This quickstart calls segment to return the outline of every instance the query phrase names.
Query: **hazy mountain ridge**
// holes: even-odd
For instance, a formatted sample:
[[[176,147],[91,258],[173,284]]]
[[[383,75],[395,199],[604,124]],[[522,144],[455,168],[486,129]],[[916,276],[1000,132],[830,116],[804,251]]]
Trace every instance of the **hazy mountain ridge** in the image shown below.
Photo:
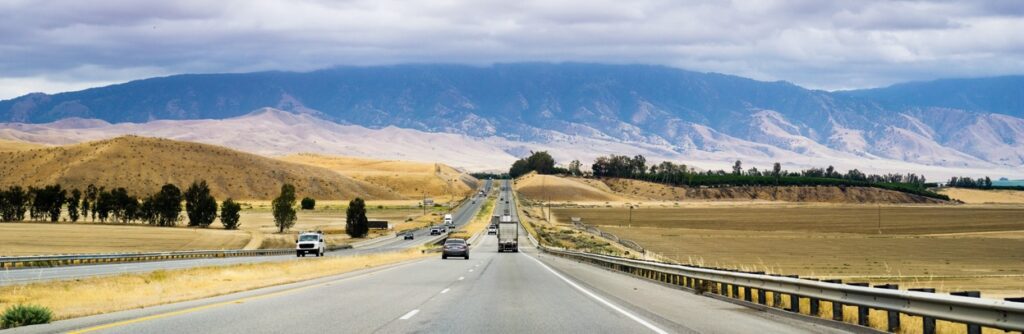
[[[642,147],[667,157],[682,155],[699,159],[751,159],[756,161],[800,157],[841,160],[879,159],[958,168],[1022,168],[1024,159],[1024,77],[961,79],[896,85],[888,88],[839,92],[812,91],[786,82],[764,82],[723,74],[699,73],[657,66],[570,64],[506,64],[483,67],[451,65],[412,65],[340,68],[303,73],[271,72],[239,74],[184,75],[142,80],[112,86],[52,95],[35,94],[0,102],[0,120],[36,123],[75,117],[101,119],[111,123],[177,119],[222,119],[241,116],[261,107],[271,107],[372,129],[400,128],[465,135],[468,142],[485,142],[515,156],[525,143],[561,147],[577,141]]]

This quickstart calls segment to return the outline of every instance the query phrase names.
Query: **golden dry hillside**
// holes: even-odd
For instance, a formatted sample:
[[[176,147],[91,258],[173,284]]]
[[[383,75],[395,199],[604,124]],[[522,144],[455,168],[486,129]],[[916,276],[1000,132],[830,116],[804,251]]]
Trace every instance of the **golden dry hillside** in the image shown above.
[[[16,141],[4,140],[0,140],[0,152],[4,152],[19,151],[46,147],[43,145],[32,143]]]
[[[126,187],[131,194],[142,195],[156,192],[164,183],[171,183],[183,188],[195,180],[206,180],[210,185],[213,195],[219,198],[232,197],[238,199],[270,199],[277,196],[283,183],[295,184],[297,195],[325,199],[347,199],[359,196],[369,199],[400,199],[401,195],[383,187],[350,178],[324,168],[282,161],[211,145],[162,139],[132,136],[125,136],[111,139],[64,146],[7,152],[0,152],[0,186],[18,185],[35,186],[58,183],[66,187],[83,189],[89,184],[108,187]]]
[[[676,187],[643,181],[616,178],[592,179],[531,174],[516,179],[516,189],[525,197],[532,200],[563,202],[612,202],[635,201],[755,201],[812,202],[835,203],[940,203],[944,201],[896,191],[865,187],[810,186],[802,187],[731,187],[709,188]]]
[[[627,201],[632,198],[617,194],[605,184],[598,180],[570,177],[564,177],[531,173],[517,179],[515,183],[516,190],[525,197],[532,200],[566,202],[582,202]]]
[[[395,191],[409,198],[419,198],[425,194],[440,200],[447,196],[461,197],[473,191],[476,187],[478,182],[475,178],[452,167],[438,163],[385,160],[311,154],[297,154],[280,158],[285,161],[321,167],[332,170],[349,177]]]

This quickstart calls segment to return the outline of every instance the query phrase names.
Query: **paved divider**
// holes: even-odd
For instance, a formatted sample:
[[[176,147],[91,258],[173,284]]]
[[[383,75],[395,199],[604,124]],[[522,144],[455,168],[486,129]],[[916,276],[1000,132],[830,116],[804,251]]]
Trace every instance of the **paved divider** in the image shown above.
[[[843,284],[839,281],[822,281],[791,276],[779,276],[714,268],[706,268],[639,260],[542,247],[546,253],[593,264],[644,278],[691,289],[699,293],[710,294],[781,309],[795,313],[804,311],[816,317],[822,317],[820,310],[821,303],[831,303],[834,311],[824,317],[844,322],[843,306],[857,309],[857,324],[863,326],[879,326],[894,332],[901,331],[900,314],[923,317],[921,332],[926,334],[935,333],[935,319],[963,324],[968,333],[980,333],[982,326],[1007,331],[1024,331],[1024,303],[1014,301],[977,298],[977,293],[936,294],[931,291],[898,290],[894,285],[881,285],[873,287],[856,283]],[[869,323],[869,310],[881,310],[889,313],[882,325]],[[801,300],[808,300],[808,308],[801,310]],[[773,298],[767,298],[769,292]]]

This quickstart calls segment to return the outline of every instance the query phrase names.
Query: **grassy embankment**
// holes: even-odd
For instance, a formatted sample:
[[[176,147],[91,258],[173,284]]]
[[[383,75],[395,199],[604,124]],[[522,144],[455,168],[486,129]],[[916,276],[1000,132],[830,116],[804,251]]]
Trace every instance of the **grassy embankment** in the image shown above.
[[[12,305],[25,303],[43,306],[52,310],[56,319],[65,319],[204,298],[323,277],[425,257],[418,248],[405,251],[368,255],[329,257],[280,262],[231,265],[169,270],[159,270],[154,272],[36,283],[0,287],[0,310]]]

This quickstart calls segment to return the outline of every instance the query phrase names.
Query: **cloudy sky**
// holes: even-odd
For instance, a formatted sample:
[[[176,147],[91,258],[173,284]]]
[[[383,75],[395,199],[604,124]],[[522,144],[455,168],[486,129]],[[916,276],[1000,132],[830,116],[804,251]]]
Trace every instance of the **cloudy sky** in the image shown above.
[[[169,74],[279,70],[309,70],[339,65],[365,65],[407,63],[459,63],[484,65],[497,62],[546,61],[659,64],[693,70],[733,74],[765,80],[787,80],[806,87],[830,90],[882,86],[902,81],[1024,73],[1024,0],[970,1],[887,1],[753,0],[749,1],[489,0],[396,1],[390,0],[319,1],[254,1],[250,0],[182,1],[96,0],[82,1],[0,0],[0,100],[38,91],[52,93]]]

